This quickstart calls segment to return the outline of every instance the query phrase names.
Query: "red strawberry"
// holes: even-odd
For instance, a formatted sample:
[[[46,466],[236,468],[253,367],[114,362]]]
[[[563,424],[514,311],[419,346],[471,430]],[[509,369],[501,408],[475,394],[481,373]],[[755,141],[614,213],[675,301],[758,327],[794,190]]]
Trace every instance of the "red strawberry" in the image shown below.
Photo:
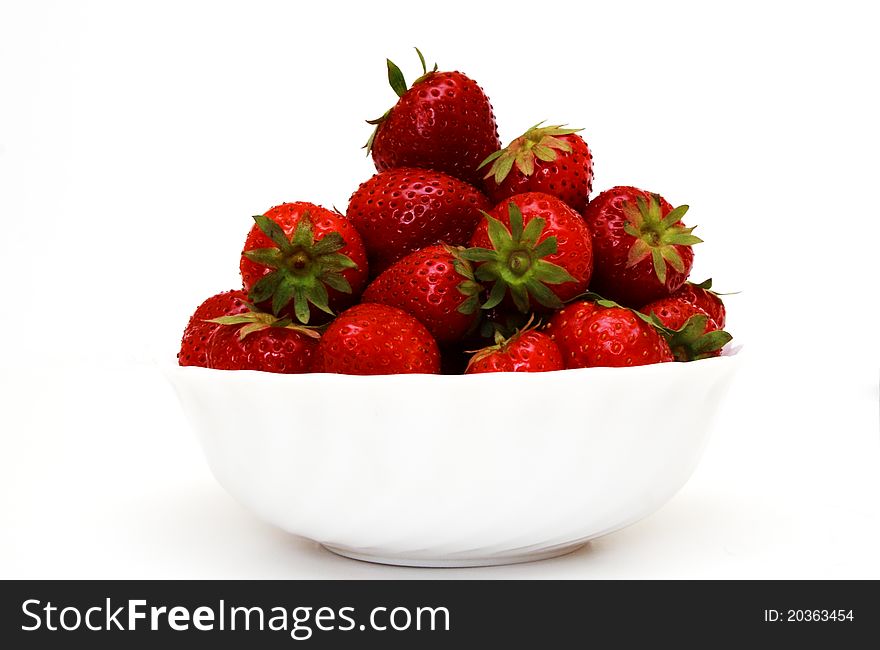
[[[477,327],[470,328],[461,340],[454,343],[441,345],[442,367],[443,374],[463,374],[475,350],[494,345],[500,339],[510,338],[518,332],[527,328],[535,316],[531,313],[521,313],[512,305],[503,304],[488,310],[482,310],[477,318]]]
[[[589,230],[580,216],[558,198],[542,193],[526,193],[516,195],[498,205],[480,222],[471,239],[471,248],[461,253],[462,257],[478,264],[475,274],[477,279],[493,285],[483,309],[490,309],[500,303],[508,292],[520,312],[529,312],[531,298],[546,308],[559,309],[564,302],[587,290],[593,268],[592,244]]]
[[[694,228],[687,228],[680,222],[689,207],[685,205],[674,208],[661,197],[633,187],[615,187],[602,193],[590,202],[584,213],[584,218],[592,233],[596,266],[591,289],[612,300],[634,307],[668,295],[677,290],[687,279],[693,262],[693,253],[691,246],[702,241],[691,233]]]
[[[362,375],[417,373],[437,374],[440,370],[440,356],[437,344],[425,326],[412,316],[397,308],[371,303],[362,303],[351,308],[339,315],[330,325],[322,336],[312,368],[315,372],[323,372]]]
[[[672,295],[694,304],[704,310],[715,322],[718,325],[719,329],[724,327],[726,322],[726,312],[725,307],[719,295],[711,290],[713,280],[709,279],[699,284],[686,282]]]
[[[437,72],[436,64],[430,73],[421,54],[417,49],[422,65],[423,73],[408,91],[402,72],[392,61],[387,61],[389,82],[399,98],[395,106],[378,119],[369,121],[377,127],[365,146],[371,153],[377,170],[382,171],[398,167],[421,167],[442,171],[475,185],[479,184],[481,175],[476,169],[484,159],[500,147],[495,117],[488,98],[478,84],[460,72]]]
[[[581,348],[585,335],[585,322],[602,308],[593,301],[578,301],[567,305],[553,316],[546,326],[545,331],[552,338],[559,348],[566,362]]]
[[[201,304],[190,318],[183,334],[180,350],[178,354],[178,362],[180,366],[190,366],[207,367],[206,342],[220,325],[208,321],[219,317],[243,313],[249,311],[246,292],[239,290],[233,290],[220,293],[209,298]]]
[[[342,215],[310,203],[297,202],[279,205],[254,218],[256,223],[247,236],[240,264],[244,287],[253,303],[276,315],[294,315],[301,323],[308,323],[311,316],[311,305],[331,315],[355,302],[367,281],[368,268],[365,250],[358,232]]]
[[[657,329],[628,309],[619,307],[601,308],[595,305],[591,308],[582,303],[574,303],[556,314],[550,321],[547,331],[560,348],[567,368],[606,366],[618,367],[643,365],[674,361],[669,346]]]
[[[644,314],[654,317],[668,330],[667,340],[677,361],[688,361],[721,355],[721,349],[731,338],[730,334],[721,330],[720,326],[705,310],[682,297],[670,296],[645,305],[640,311]]]
[[[477,351],[468,364],[465,374],[471,374],[493,372],[540,372],[565,369],[560,350],[548,335],[539,331],[526,329],[514,334],[510,339],[504,339],[500,334],[496,336],[496,344]]]
[[[674,330],[680,329],[692,316],[699,315],[705,317],[706,326],[704,331],[714,331],[719,329],[717,323],[709,316],[707,312],[698,306],[680,297],[671,296],[649,303],[638,310],[647,315],[655,314],[664,327]]]
[[[582,129],[569,129],[561,125],[541,127],[539,123],[511,142],[507,147],[492,154],[483,161],[481,168],[491,163],[484,181],[485,190],[493,202],[498,203],[516,194],[527,192],[543,192],[561,199],[576,211],[581,212],[586,208],[593,181],[592,157],[586,142],[575,133]]]
[[[207,341],[207,367],[224,370],[252,370],[288,374],[309,372],[319,336],[316,330],[292,324],[290,318],[279,319],[269,314],[258,312],[248,312],[239,315],[227,316],[216,319],[217,328]]]
[[[480,219],[482,211],[490,208],[487,198],[473,186],[441,172],[419,169],[401,168],[379,173],[360,185],[351,197],[347,212],[348,218],[362,235],[370,258],[371,271],[376,275],[401,258],[414,251],[441,241],[451,245],[466,244]]]
[[[460,258],[458,250],[443,244],[437,244],[412,253],[394,264],[375,279],[367,288],[362,297],[363,302],[384,304],[404,310],[424,324],[439,343],[460,341],[475,322],[479,314],[479,294],[481,287],[475,280],[470,263]]]

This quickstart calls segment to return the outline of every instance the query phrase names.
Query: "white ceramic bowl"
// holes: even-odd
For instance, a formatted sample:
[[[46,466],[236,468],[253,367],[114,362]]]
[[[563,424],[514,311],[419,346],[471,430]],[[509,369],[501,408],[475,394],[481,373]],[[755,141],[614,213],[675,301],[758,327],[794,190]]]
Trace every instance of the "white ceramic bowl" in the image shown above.
[[[632,368],[594,368],[544,373],[501,373],[466,376],[397,375],[364,377],[326,374],[292,375],[168,366],[166,370],[197,433],[215,477],[230,494],[263,519],[287,531],[316,540],[337,554],[375,562],[417,566],[474,566],[521,562],[565,554],[593,538],[629,525],[659,508],[688,480],[702,452],[714,416],[740,361],[736,354],[689,363],[670,363]]]

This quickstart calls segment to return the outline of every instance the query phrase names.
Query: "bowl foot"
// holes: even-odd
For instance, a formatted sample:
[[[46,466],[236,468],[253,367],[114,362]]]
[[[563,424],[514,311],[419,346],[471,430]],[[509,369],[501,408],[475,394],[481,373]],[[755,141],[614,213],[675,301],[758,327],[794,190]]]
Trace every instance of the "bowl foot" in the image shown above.
[[[325,544],[320,545],[325,549],[337,555],[356,560],[380,564],[426,568],[480,567],[506,565],[530,562],[548,559],[565,555],[573,552],[584,546],[587,542],[578,542],[571,545],[514,555],[492,555],[460,558],[456,557],[438,558],[415,558],[375,555]]]

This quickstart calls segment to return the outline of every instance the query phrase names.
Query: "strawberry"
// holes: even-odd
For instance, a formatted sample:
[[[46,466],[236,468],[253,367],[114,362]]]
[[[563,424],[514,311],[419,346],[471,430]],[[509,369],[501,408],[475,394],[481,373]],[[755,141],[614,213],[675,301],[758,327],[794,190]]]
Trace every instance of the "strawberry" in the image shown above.
[[[471,248],[462,252],[461,256],[477,264],[475,274],[477,279],[492,285],[484,309],[490,309],[501,303],[508,291],[516,308],[523,313],[529,312],[531,299],[548,309],[560,309],[564,302],[584,292],[588,286],[593,268],[592,244],[589,230],[580,216],[558,198],[542,193],[526,193],[516,195],[498,205],[480,222],[470,241]]]
[[[329,326],[321,338],[312,367],[313,372],[321,372],[366,375],[417,373],[437,374],[440,370],[440,356],[437,344],[425,326],[412,316],[397,308],[371,303],[361,303],[340,314]]]
[[[534,316],[532,312],[525,314],[519,312],[513,304],[507,305],[505,300],[503,304],[489,310],[481,310],[477,316],[475,325],[468,330],[461,340],[451,343],[441,343],[442,373],[459,375],[464,374],[466,368],[475,351],[494,344],[500,339],[510,338],[519,331],[527,328]]]
[[[561,370],[565,367],[560,350],[549,335],[532,329],[524,329],[505,340],[502,335],[497,334],[495,345],[484,348],[476,352],[468,364],[465,374],[472,374],[492,372],[539,372]]]
[[[492,201],[498,203],[516,194],[527,192],[543,192],[559,198],[580,213],[586,208],[592,187],[593,174],[591,153],[585,141],[575,133],[582,129],[570,129],[560,125],[542,127],[539,123],[512,141],[505,149],[497,150],[483,161],[479,168],[490,165],[484,179],[484,188]]]
[[[688,320],[695,316],[703,316],[705,323],[705,331],[715,331],[720,329],[715,320],[711,318],[704,309],[680,297],[670,296],[651,302],[638,310],[642,313],[648,315],[654,314],[659,320],[663,326],[673,330],[677,330],[683,327]]]
[[[592,233],[596,266],[591,289],[610,299],[631,307],[642,305],[670,294],[683,285],[694,261],[691,246],[701,242],[681,221],[688,208],[685,204],[674,209],[661,197],[633,187],[615,187],[602,193],[590,202],[584,212],[584,218]]]
[[[475,280],[470,263],[459,256],[459,250],[443,244],[437,244],[412,253],[397,262],[378,276],[365,290],[361,300],[365,302],[384,304],[401,309],[415,317],[425,326],[439,343],[460,341],[473,326],[479,314],[479,294],[481,287]]]
[[[288,374],[309,372],[320,334],[313,329],[293,324],[289,317],[281,319],[269,314],[252,311],[240,314],[221,317],[213,320],[218,326],[206,343],[207,367],[222,370],[252,370]]]
[[[379,173],[360,185],[351,197],[347,212],[348,218],[363,236],[370,260],[371,270],[376,275],[401,258],[414,251],[441,241],[451,245],[466,244],[481,217],[481,211],[491,208],[486,197],[474,187],[442,172],[408,168],[401,168]]]
[[[246,292],[239,290],[231,290],[214,295],[204,301],[191,316],[183,334],[180,351],[177,355],[179,366],[190,366],[207,367],[206,344],[209,338],[220,325],[208,321],[219,317],[243,313],[249,311]]]
[[[709,279],[699,284],[686,282],[672,295],[694,304],[704,310],[712,319],[718,325],[719,329],[724,327],[726,322],[726,312],[725,307],[719,295],[711,290],[713,280]]]
[[[634,366],[673,361],[673,356],[667,343],[656,328],[628,309],[617,307],[603,308],[592,303],[576,302],[555,314],[548,325],[547,332],[560,348],[567,368],[606,366],[617,367]]]
[[[603,308],[592,301],[580,300],[567,305],[552,317],[545,328],[545,332],[554,340],[563,355],[566,365],[573,353],[580,349],[585,333],[584,326],[588,319]]]
[[[436,64],[433,70],[428,71],[422,54],[416,49],[422,64],[423,73],[408,90],[401,70],[392,61],[387,61],[389,83],[399,98],[396,104],[379,119],[367,121],[377,126],[364,148],[371,153],[377,170],[382,171],[399,167],[418,167],[439,170],[475,185],[479,184],[481,175],[477,168],[484,159],[498,149],[500,145],[494,113],[488,98],[476,82],[459,72],[438,72]]]
[[[667,329],[666,337],[675,358],[680,361],[687,361],[719,356],[722,348],[732,338],[729,333],[723,331],[716,321],[702,308],[684,298],[675,295],[647,304],[639,310],[643,313],[657,319],[662,326]]]
[[[311,203],[297,202],[279,205],[260,215],[253,217],[256,222],[247,236],[240,264],[244,287],[251,301],[259,307],[276,315],[292,315],[302,323],[308,323],[311,317],[311,305],[330,315],[354,303],[367,282],[368,272],[366,253],[358,231],[341,215]]]

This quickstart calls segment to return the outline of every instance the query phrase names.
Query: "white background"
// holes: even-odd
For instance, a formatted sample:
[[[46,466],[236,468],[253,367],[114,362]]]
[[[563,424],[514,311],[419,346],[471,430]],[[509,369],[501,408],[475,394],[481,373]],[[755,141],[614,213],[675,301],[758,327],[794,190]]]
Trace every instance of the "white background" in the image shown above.
[[[880,577],[880,433],[878,429],[878,171],[877,39],[868,3],[650,3],[478,3],[445,1],[440,9],[421,3],[4,2],[0,14],[0,272],[6,293],[0,321],[0,577],[771,577]],[[394,58],[411,81],[418,74],[413,44],[444,69],[460,69],[479,81],[493,101],[504,143],[540,119],[580,126],[594,153],[597,191],[618,184],[636,184],[691,206],[688,221],[707,242],[698,247],[694,278],[714,277],[718,290],[743,291],[729,299],[729,325],[747,357],[699,469],[684,490],[654,516],[565,558],[506,568],[434,571],[383,567],[344,560],[256,521],[214,483],[171,390],[153,362],[154,351],[171,356],[186,318],[203,297],[238,284],[237,256],[252,216],[284,200],[307,200],[344,209],[351,191],[373,171],[360,146],[370,134],[364,119],[381,115],[395,100],[385,80],[384,57]]]

